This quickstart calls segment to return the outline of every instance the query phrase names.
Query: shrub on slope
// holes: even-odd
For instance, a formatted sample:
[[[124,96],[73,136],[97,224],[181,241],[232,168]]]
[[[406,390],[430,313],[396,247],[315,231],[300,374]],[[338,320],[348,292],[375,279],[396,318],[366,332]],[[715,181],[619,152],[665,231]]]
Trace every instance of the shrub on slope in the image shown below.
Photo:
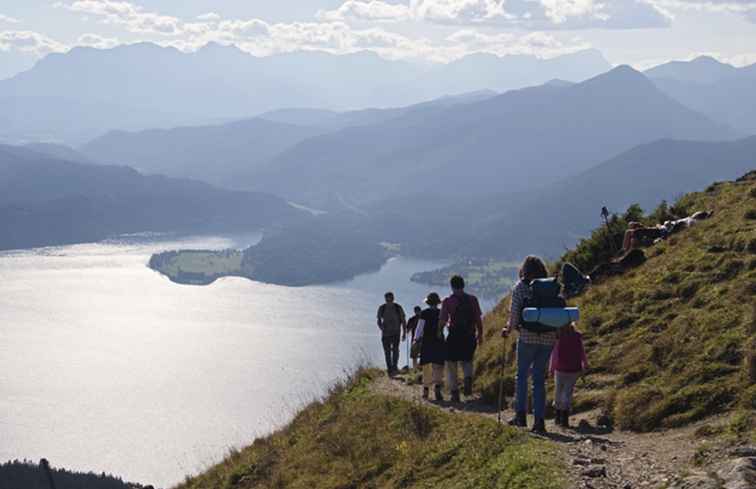
[[[256,440],[251,446],[233,453],[224,461],[181,485],[180,489],[201,488],[374,488],[391,487],[414,488],[476,488],[515,487],[522,489],[554,489],[567,486],[562,467],[551,446],[512,429],[499,427],[494,421],[473,416],[449,414],[433,408],[370,392],[368,385],[375,372],[362,372],[346,385],[339,386],[325,401],[314,403],[302,411],[288,427],[266,438]]]
[[[609,413],[621,428],[643,431],[678,426],[721,412],[740,409],[749,415],[740,418],[753,420],[756,407],[756,354],[756,174],[737,181],[712,185],[704,192],[685,195],[676,205],[689,210],[713,209],[713,217],[646,250],[649,259],[643,266],[594,286],[581,296],[569,301],[581,308],[580,330],[584,332],[591,371],[576,389],[578,410],[599,407]],[[503,352],[508,351],[505,375],[505,393],[511,397],[514,389],[514,356],[511,352],[513,339],[501,340],[497,335],[506,321],[509,300],[505,298],[485,320],[488,340],[477,357],[478,384],[485,398],[495,402]],[[754,430],[754,425],[747,423],[739,430]]]

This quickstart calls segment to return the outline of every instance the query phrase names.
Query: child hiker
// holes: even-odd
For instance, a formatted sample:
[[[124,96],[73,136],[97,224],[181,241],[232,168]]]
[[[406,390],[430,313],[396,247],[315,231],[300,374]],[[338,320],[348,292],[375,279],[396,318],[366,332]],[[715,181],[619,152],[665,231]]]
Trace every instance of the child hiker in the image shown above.
[[[556,424],[565,428],[569,428],[569,418],[575,384],[581,373],[588,368],[588,364],[585,352],[581,333],[577,332],[573,323],[559,330],[557,342],[552,352],[550,364],[550,372],[555,375],[555,392]]]

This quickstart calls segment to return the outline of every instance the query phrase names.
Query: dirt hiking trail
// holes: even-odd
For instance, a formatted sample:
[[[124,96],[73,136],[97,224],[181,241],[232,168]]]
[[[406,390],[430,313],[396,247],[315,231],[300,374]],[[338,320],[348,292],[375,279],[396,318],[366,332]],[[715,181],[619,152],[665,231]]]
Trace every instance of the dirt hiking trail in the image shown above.
[[[698,467],[692,464],[699,448],[708,441],[695,433],[700,426],[727,422],[725,417],[710,418],[683,428],[647,433],[637,433],[614,430],[598,425],[598,410],[571,416],[571,429],[564,429],[547,420],[547,435],[530,435],[550,440],[561,447],[572,481],[571,488],[590,489],[745,489],[756,488],[756,447],[733,447],[721,450],[720,463]],[[451,413],[486,417],[496,420],[498,417],[496,407],[484,403],[476,396],[455,404],[448,401],[448,394],[443,402],[422,400],[422,388],[417,381],[416,373],[404,373],[393,378],[381,377],[371,384],[374,392],[428,405]],[[514,414],[508,405],[512,400],[507,398],[501,418],[504,425]],[[528,421],[531,427],[533,417],[529,416]]]

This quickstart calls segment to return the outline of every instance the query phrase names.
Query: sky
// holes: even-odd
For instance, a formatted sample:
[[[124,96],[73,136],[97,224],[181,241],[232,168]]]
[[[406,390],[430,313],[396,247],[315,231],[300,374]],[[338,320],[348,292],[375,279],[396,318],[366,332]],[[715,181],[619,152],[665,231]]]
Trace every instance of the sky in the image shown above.
[[[259,56],[298,50],[325,50],[336,54],[369,49],[387,58],[429,62],[447,62],[470,53],[523,54],[551,57],[588,48],[598,48],[611,64],[627,64],[642,69],[674,59],[686,60],[705,53],[739,66],[756,62],[756,0],[133,0],[1,0],[0,5],[0,78],[30,68],[36,61],[50,52],[64,52],[76,46],[106,48],[145,40],[191,52],[209,42],[232,44]]]

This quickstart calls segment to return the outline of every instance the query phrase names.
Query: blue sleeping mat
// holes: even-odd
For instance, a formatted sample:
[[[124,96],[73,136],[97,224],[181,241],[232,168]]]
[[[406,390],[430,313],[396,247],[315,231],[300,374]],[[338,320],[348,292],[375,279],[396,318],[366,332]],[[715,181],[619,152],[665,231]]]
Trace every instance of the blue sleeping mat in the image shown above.
[[[557,329],[579,320],[579,309],[576,307],[568,307],[564,308],[524,308],[522,314],[524,322],[536,322],[545,326]]]

